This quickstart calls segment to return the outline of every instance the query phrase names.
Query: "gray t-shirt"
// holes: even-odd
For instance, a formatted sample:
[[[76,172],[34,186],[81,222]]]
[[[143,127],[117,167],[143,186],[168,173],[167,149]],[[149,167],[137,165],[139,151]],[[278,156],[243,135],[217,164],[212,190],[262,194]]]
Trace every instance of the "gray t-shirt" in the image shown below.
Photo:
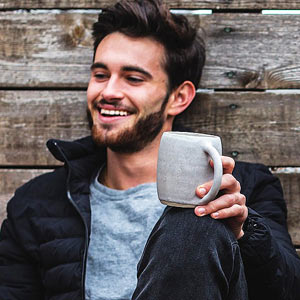
[[[85,282],[86,296],[86,300],[130,300],[137,283],[137,264],[142,254],[146,242],[154,226],[164,210],[165,206],[160,203],[157,196],[156,183],[151,183],[143,184],[127,190],[116,190],[105,187],[95,179],[90,186],[91,216],[91,234],[87,260],[86,278]]]

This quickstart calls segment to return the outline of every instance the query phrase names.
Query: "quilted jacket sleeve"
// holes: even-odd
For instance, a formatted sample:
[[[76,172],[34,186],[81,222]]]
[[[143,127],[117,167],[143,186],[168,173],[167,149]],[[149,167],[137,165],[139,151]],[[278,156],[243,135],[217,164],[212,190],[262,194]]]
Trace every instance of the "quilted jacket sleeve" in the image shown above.
[[[237,166],[237,171],[236,176],[241,183],[242,187],[242,192],[247,196],[247,204],[249,208],[249,215],[245,225],[245,235],[239,242],[245,268],[250,299],[261,300],[259,299],[286,300],[295,300],[299,299],[300,291],[300,260],[294,248],[287,230],[286,219],[286,206],[283,196],[281,185],[278,179],[271,174],[265,166],[257,164],[242,164]]]
[[[38,267],[33,258],[25,250],[24,240],[30,243],[32,238],[29,231],[26,230],[30,225],[15,213],[15,205],[18,201],[18,196],[16,196],[9,202],[8,209],[8,216],[2,225],[0,235],[0,299],[15,300],[15,299],[22,300],[28,299],[33,300],[39,300],[43,299],[41,281],[38,274]]]

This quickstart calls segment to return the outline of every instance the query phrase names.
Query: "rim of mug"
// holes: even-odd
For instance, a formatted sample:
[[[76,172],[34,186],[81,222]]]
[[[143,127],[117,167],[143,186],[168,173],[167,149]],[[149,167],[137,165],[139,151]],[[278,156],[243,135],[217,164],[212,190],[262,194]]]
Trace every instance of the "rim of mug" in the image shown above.
[[[219,136],[208,134],[192,132],[173,131],[167,131],[162,134],[165,134],[177,135],[184,136],[193,136],[213,138],[219,138]]]

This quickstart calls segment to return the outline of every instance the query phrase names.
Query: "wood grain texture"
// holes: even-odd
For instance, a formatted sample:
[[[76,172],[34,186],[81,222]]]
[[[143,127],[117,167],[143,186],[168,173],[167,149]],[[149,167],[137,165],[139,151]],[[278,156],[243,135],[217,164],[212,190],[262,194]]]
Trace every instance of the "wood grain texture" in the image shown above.
[[[90,28],[96,19],[97,14],[88,14],[58,13],[52,12],[32,14],[24,11],[19,13],[13,12],[6,12],[0,13],[0,22],[2,25],[0,31],[0,86],[9,87],[86,87],[89,79],[89,68],[92,61],[92,44]]]
[[[254,162],[261,162],[271,166],[299,166],[300,97],[299,93],[294,94],[269,92],[205,92],[199,93],[189,109],[176,121],[198,132],[220,135],[222,139],[225,154],[239,160]],[[56,165],[57,161],[53,159],[46,149],[45,144],[49,138],[54,138],[70,140],[89,135],[89,130],[86,119],[86,97],[85,92],[73,91],[0,91],[0,165],[6,166],[13,165]]]
[[[90,133],[86,119],[86,109],[85,92],[49,91],[0,91],[0,165],[49,165],[58,163],[48,152],[45,145],[46,141],[51,138],[66,139],[64,140],[80,138]]]
[[[199,93],[196,98],[186,112],[184,112],[177,122],[192,129],[197,132],[202,132],[221,136],[225,155],[234,157],[235,159],[254,162],[259,162],[273,166],[299,166],[299,142],[300,120],[300,94],[269,92],[212,92],[210,93]]]
[[[296,9],[300,7],[298,1],[280,0],[266,0],[260,1],[240,0],[236,1],[230,0],[201,0],[197,1],[183,0],[178,1],[170,0],[163,1],[173,8],[186,8],[190,9],[194,8],[199,9],[207,8],[212,9]],[[113,0],[50,0],[9,0],[11,1],[4,0],[0,0],[0,9],[11,9],[26,8],[26,9],[35,8],[99,8],[108,6],[117,1]]]
[[[270,16],[251,14],[215,14],[206,18],[200,19],[199,26],[203,27],[207,35],[207,63],[204,71],[203,84],[205,86],[219,88],[251,88],[266,89],[289,88],[298,88],[300,85],[300,61],[297,57],[297,50],[295,46],[300,43],[300,36],[296,33],[297,29],[291,24],[294,22],[299,24],[300,20],[300,16]]]
[[[288,174],[280,173],[282,174],[276,174],[280,179],[282,183],[284,189],[284,193],[288,208],[288,222],[289,230],[294,244],[300,246],[300,230],[299,226],[300,222],[300,204],[299,200],[300,190],[300,173]],[[44,170],[8,169],[1,169],[0,172],[0,225],[6,214],[6,205],[8,201],[13,195],[16,188],[22,185],[34,177],[52,170]]]
[[[207,48],[207,61],[202,80],[201,87],[227,89],[250,89],[300,88],[300,58],[298,54],[300,46],[300,36],[298,31],[300,24],[300,16],[294,15],[275,15],[221,13],[201,16],[195,15],[188,15],[189,19],[197,26],[203,28],[201,31],[206,38]],[[8,11],[0,13],[0,21],[2,25],[0,29],[0,87],[21,87],[86,88],[89,77],[89,68],[92,61],[92,53],[91,28],[92,24],[97,18],[97,12],[89,12],[76,13],[72,11],[54,11],[50,11],[32,13],[23,11],[17,13]]]

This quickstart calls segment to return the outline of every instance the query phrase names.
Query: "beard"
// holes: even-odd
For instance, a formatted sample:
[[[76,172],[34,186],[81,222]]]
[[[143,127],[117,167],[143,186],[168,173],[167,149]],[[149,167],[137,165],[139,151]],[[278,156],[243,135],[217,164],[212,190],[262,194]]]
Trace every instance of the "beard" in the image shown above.
[[[102,147],[106,147],[117,153],[134,153],[140,151],[153,141],[157,136],[160,132],[164,124],[164,112],[169,96],[168,92],[164,99],[160,110],[156,112],[147,115],[139,119],[135,125],[130,128],[125,128],[116,135],[112,136],[105,136],[102,130],[97,127],[93,122],[90,110],[87,109],[88,118],[93,140],[97,146]]]

